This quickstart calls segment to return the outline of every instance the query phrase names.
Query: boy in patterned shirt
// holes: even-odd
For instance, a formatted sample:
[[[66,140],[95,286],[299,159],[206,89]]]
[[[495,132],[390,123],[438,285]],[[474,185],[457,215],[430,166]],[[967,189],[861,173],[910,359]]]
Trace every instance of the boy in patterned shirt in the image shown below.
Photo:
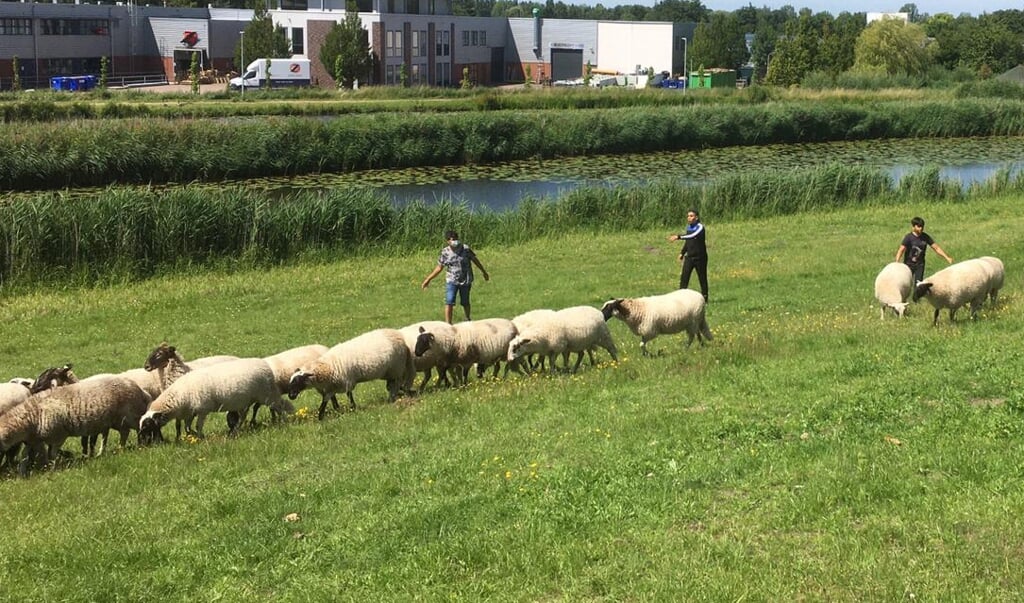
[[[464,311],[466,320],[471,320],[470,292],[473,280],[473,264],[479,269],[485,281],[489,281],[489,275],[472,250],[460,241],[455,231],[450,230],[445,233],[445,238],[448,244],[441,249],[437,265],[422,283],[421,288],[425,290],[433,278],[437,276],[442,270],[446,271],[446,287],[444,311],[444,318],[447,323],[452,324],[453,310],[457,294]]]

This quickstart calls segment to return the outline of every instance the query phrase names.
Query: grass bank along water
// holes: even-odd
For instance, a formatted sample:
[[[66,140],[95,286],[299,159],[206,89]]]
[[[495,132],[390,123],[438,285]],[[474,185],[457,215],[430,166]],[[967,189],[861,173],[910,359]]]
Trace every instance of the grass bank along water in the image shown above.
[[[509,212],[473,211],[463,204],[411,204],[397,209],[383,193],[349,187],[323,194],[300,192],[284,199],[241,188],[214,190],[184,187],[161,192],[113,187],[93,195],[69,197],[56,193],[21,196],[0,206],[0,287],[7,289],[29,287],[41,282],[74,285],[144,277],[163,272],[209,268],[242,268],[271,265],[309,258],[327,259],[356,254],[385,254],[436,247],[438,233],[454,225],[474,244],[521,242],[574,231],[611,232],[623,229],[678,226],[682,208],[696,206],[719,219],[765,216],[887,202],[908,196],[932,201],[961,199],[981,191],[1014,191],[1024,189],[1024,175],[1004,173],[965,191],[958,182],[940,180],[937,167],[906,176],[897,184],[881,170],[834,164],[801,171],[749,173],[727,176],[696,186],[663,181],[635,188],[580,188],[553,202],[528,199]]]
[[[329,119],[291,118],[188,120],[121,119],[32,124],[0,131],[0,189],[24,190],[131,183],[186,182],[387,168],[496,162],[520,159],[692,149],[722,146],[883,138],[1019,135],[1024,132],[1024,105],[1011,100],[962,100],[861,103],[841,101],[801,101],[743,105],[712,105],[583,110],[468,112],[445,114],[394,113]]]
[[[380,383],[359,386],[360,411],[224,437],[224,420],[213,421],[207,441],[116,453],[24,480],[0,479],[0,520],[5,537],[0,573],[3,591],[31,601],[199,601],[440,600],[693,601],[777,600],[884,601],[1019,600],[1024,576],[1016,567],[1024,526],[1015,510],[1024,507],[1024,431],[1020,341],[1024,219],[1019,195],[957,203],[898,197],[890,204],[733,221],[708,214],[712,250],[712,345],[684,351],[678,336],[660,338],[651,345],[664,354],[641,359],[636,338],[618,321],[609,324],[622,354],[620,361],[570,375],[485,381],[388,405]],[[358,259],[231,274],[181,275],[85,291],[44,291],[0,303],[0,362],[9,376],[70,359],[81,376],[138,366],[155,343],[170,338],[185,353],[261,356],[313,341],[333,343],[374,328],[407,324],[439,315],[440,292],[417,287],[438,248],[366,262]],[[512,316],[528,309],[600,303],[610,296],[665,292],[678,281],[677,249],[657,229],[558,234],[526,244],[497,240],[479,248],[494,279],[475,288],[474,309],[482,316]],[[916,213],[955,258],[998,254],[1009,268],[1004,300],[977,320],[931,328],[928,307],[913,306],[907,320],[879,320],[870,285]],[[318,403],[304,393],[299,407]]]

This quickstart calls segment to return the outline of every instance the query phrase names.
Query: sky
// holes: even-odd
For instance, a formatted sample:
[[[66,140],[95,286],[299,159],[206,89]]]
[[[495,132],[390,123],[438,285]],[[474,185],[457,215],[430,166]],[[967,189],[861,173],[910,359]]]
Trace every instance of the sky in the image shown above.
[[[755,7],[760,8],[765,6],[774,9],[789,5],[796,9],[809,8],[814,12],[826,11],[835,15],[844,12],[895,12],[906,3],[913,2],[921,14],[949,13],[955,16],[965,12],[975,16],[1000,10],[1013,9],[1024,10],[1020,2],[1014,2],[1010,0],[975,0],[968,2],[961,0],[854,0],[842,1],[808,0],[702,0],[702,4],[709,9],[732,11],[751,4]],[[584,4],[593,5],[599,2],[607,7],[631,4],[639,4],[651,7],[657,0],[565,0],[567,4]]]
[[[756,7],[767,6],[774,9],[788,4],[798,10],[805,7],[815,12],[826,11],[835,14],[843,12],[895,12],[906,3],[912,2],[917,6],[918,12],[924,14],[950,13],[955,16],[965,12],[976,16],[982,13],[989,13],[999,10],[1024,8],[1020,3],[1007,0],[975,0],[969,3],[962,0],[861,0],[842,1],[812,0],[760,0],[702,0],[703,5],[712,10],[726,10],[731,11],[751,4]]]

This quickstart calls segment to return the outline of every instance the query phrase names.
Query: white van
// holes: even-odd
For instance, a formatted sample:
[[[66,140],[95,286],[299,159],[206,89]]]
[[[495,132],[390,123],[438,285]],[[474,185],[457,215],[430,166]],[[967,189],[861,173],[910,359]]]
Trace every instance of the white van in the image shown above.
[[[309,86],[311,82],[310,73],[310,60],[304,57],[296,56],[291,58],[256,59],[247,66],[246,71],[242,76],[230,79],[229,85],[232,90],[244,88],[253,89],[264,88],[269,78],[271,88],[303,86]]]

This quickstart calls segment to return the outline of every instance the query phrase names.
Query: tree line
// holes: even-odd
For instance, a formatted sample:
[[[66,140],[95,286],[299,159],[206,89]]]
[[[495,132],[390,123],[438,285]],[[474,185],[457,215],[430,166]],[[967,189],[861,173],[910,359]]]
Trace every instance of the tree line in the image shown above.
[[[904,4],[899,11],[908,15],[908,19],[883,19],[867,24],[865,12],[842,12],[837,15],[786,6],[778,9],[750,5],[734,11],[711,11],[698,0],[663,0],[650,7],[640,5],[594,6],[566,4],[562,1],[522,2],[515,0],[451,0],[452,12],[457,15],[527,17],[537,7],[545,18],[656,21],[698,23],[692,40],[688,40],[689,67],[699,68],[752,66],[755,81],[780,86],[798,85],[808,77],[829,80],[848,73],[872,76],[946,77],[943,73],[959,73],[963,79],[991,77],[1024,62],[1024,11],[1012,9],[979,15],[920,14],[915,4]],[[356,3],[350,2],[347,18],[330,30],[318,58],[340,86],[351,87],[355,80],[365,81],[375,62],[369,47],[369,37],[356,15]],[[255,16],[244,32],[245,57],[290,57],[290,47],[283,27],[273,25],[263,0],[256,0]],[[241,44],[236,50],[236,65],[241,65]]]

